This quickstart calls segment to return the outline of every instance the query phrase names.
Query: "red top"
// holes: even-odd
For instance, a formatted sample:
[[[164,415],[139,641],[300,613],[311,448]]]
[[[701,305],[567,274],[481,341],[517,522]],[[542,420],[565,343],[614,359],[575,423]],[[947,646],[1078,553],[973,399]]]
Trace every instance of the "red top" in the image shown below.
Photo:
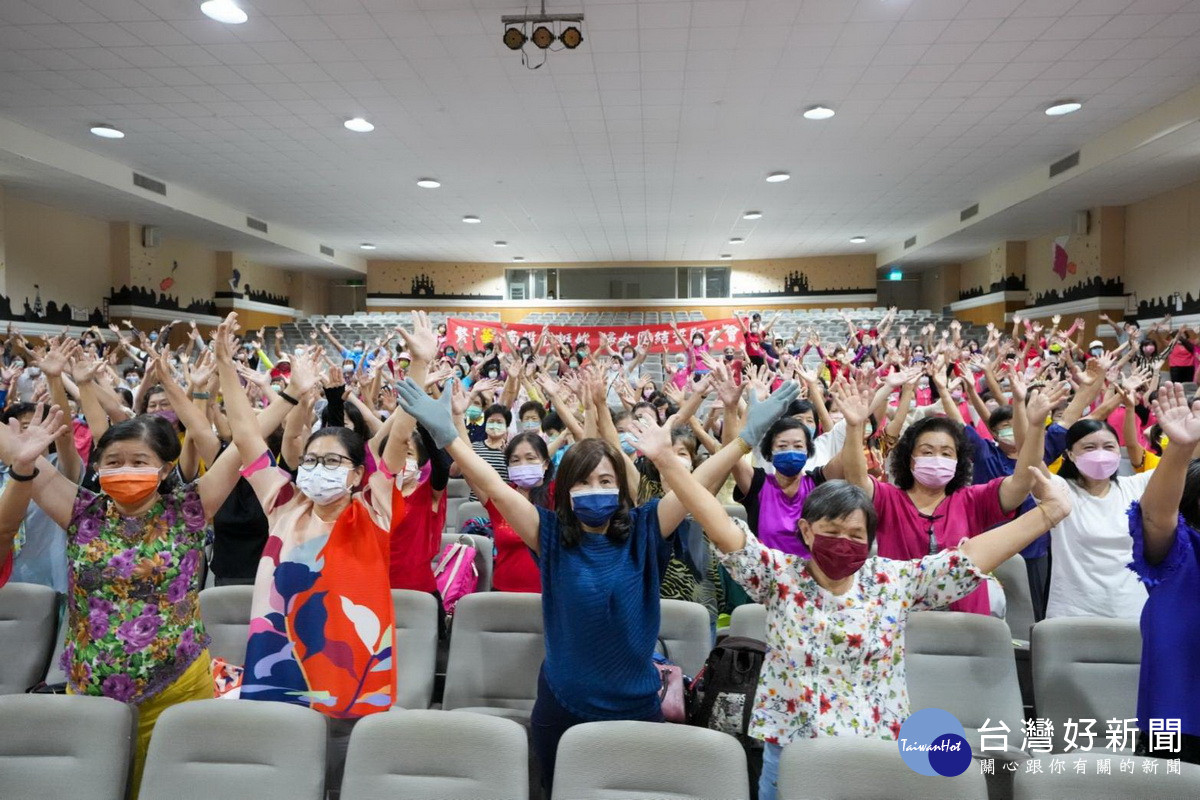
[[[762,345],[762,335],[758,332],[750,332],[748,331],[743,333],[745,344],[745,348],[748,356],[753,357],[760,357],[766,354]]]
[[[493,567],[493,589],[497,591],[541,593],[542,588],[539,568],[529,548],[509,524],[490,498],[485,506],[491,520],[495,549],[495,555]],[[553,489],[548,496],[553,497]]]
[[[14,558],[12,553],[10,551],[3,564],[0,564],[0,587],[3,587],[8,581],[11,576]]]
[[[435,509],[433,504],[431,483],[426,481],[419,484],[410,496],[403,498],[404,514],[393,521],[390,537],[389,581],[392,589],[408,589],[431,593],[437,590],[432,564],[439,552],[447,510],[446,495],[442,492]],[[395,498],[402,494],[393,482],[393,504],[398,502]]]

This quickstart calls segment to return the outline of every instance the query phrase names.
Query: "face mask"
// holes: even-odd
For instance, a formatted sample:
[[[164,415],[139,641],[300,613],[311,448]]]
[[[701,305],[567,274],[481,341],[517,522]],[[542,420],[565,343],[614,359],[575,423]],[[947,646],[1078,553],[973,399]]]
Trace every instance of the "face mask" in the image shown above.
[[[357,354],[361,354],[364,350],[365,349],[361,346],[356,346],[353,348],[353,352]]]
[[[344,374],[348,375],[354,372],[354,364],[348,364],[343,366],[342,370]]]
[[[629,455],[633,455],[636,451],[636,447],[631,439],[631,434],[623,432],[619,435],[622,450]]]
[[[606,525],[619,508],[619,489],[583,489],[570,492],[573,511],[582,524],[596,528]]]
[[[822,535],[814,533],[813,541],[810,547],[814,560],[827,577],[836,581],[847,577],[857,572],[864,564],[869,552],[867,543],[840,537]]]
[[[421,475],[421,467],[417,459],[412,458],[408,458],[401,473],[396,476],[396,483],[398,486],[409,485],[419,482]]]
[[[350,488],[346,482],[351,468],[345,465],[330,468],[318,463],[312,470],[300,468],[297,479],[297,486],[303,493],[317,505],[327,505],[349,494]]]
[[[445,357],[453,361],[456,357],[455,351],[451,350],[445,350]]]
[[[927,389],[929,387],[929,383],[928,379],[920,379],[918,382],[918,386],[923,389]]]
[[[705,342],[701,339],[694,339],[692,343],[694,347],[699,347],[703,345],[704,343]]]
[[[27,374],[35,379],[41,375],[41,369],[38,367],[31,367],[27,369]]]
[[[569,368],[574,369],[578,368],[579,362],[573,359],[568,362]]]
[[[486,376],[490,379],[494,379],[498,378],[498,372],[495,370],[489,370]]]
[[[996,434],[997,441],[1002,443],[1011,445],[1015,443],[1015,439],[1013,429],[1010,427],[999,429]]]
[[[635,357],[634,353],[630,352],[626,352],[628,353],[623,353],[623,360],[626,362],[632,362]]]
[[[542,483],[544,475],[544,466],[540,464],[517,464],[509,467],[508,472],[510,481],[517,486],[523,488],[532,488]]]
[[[464,372],[462,368],[455,368],[454,373],[456,377],[460,379],[464,377]]]
[[[503,423],[495,422],[490,422],[485,425],[485,430],[490,436],[497,437],[501,436],[505,433],[506,427]]]
[[[521,426],[524,431],[536,431],[540,429],[541,425],[539,421],[535,420],[528,420],[522,422]]]
[[[151,342],[157,342],[159,336],[157,332],[151,332],[148,337]]]
[[[479,420],[483,415],[483,411],[477,406],[469,406],[466,412],[466,417],[470,420]]]
[[[157,490],[160,483],[159,469],[152,467],[100,469],[98,474],[101,488],[107,495],[120,504],[128,507],[137,506]]]
[[[809,434],[810,438],[815,438],[817,435],[817,430],[815,425],[807,425],[806,423],[805,427]]]
[[[912,472],[915,479],[923,485],[936,488],[945,487],[957,473],[957,459],[937,456],[915,457]]]
[[[807,461],[807,454],[802,452],[792,450],[774,453],[772,457],[772,464],[777,472],[787,477],[793,477],[799,474],[802,470]]]
[[[1147,355],[1151,355],[1155,353],[1156,349],[1155,345],[1148,345],[1143,347],[1143,352]]]
[[[1097,357],[1101,356],[1104,352],[1102,348],[1093,348],[1089,351],[1093,357]]]
[[[23,360],[17,359],[12,362],[12,366],[18,369],[24,369],[24,364]]]
[[[173,425],[178,424],[178,417],[176,413],[173,409],[164,409],[154,412],[156,416],[158,416],[166,420]]]
[[[655,391],[652,387],[649,387],[643,391],[643,396],[645,400],[649,400],[653,396]]]
[[[1072,458],[1080,473],[1089,479],[1098,481],[1110,479],[1117,470],[1120,462],[1120,456],[1118,452],[1103,450],[1094,450]]]
[[[675,368],[678,370],[682,370],[686,368],[686,361],[682,360],[677,360],[675,363]]]

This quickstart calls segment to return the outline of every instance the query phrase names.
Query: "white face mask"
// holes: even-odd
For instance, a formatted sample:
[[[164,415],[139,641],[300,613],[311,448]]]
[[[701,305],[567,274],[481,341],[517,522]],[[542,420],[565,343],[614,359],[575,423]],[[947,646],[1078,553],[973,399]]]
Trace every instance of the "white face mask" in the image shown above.
[[[420,476],[420,465],[417,459],[411,458],[407,458],[404,469],[402,473],[396,476],[396,484],[400,486],[417,482]]]
[[[310,470],[301,468],[298,473],[297,486],[308,498],[318,505],[326,505],[338,500],[350,492],[350,487],[346,484],[351,468],[345,465],[331,468],[319,464]]]

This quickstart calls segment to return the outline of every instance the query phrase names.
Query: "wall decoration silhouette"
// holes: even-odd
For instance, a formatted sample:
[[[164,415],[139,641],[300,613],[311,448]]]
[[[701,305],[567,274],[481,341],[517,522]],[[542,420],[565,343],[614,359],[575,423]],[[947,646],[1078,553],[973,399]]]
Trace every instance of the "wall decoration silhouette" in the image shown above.
[[[113,289],[109,299],[109,305],[128,305],[216,316],[217,310],[214,301],[209,299],[192,299],[187,305],[183,305],[178,297],[137,286],[131,287],[123,286],[119,289]]]
[[[960,291],[958,300],[965,300],[970,299],[988,294],[1006,291],[1023,291],[1027,289],[1024,275],[1009,275],[1004,279],[995,281],[988,287],[977,287]]]

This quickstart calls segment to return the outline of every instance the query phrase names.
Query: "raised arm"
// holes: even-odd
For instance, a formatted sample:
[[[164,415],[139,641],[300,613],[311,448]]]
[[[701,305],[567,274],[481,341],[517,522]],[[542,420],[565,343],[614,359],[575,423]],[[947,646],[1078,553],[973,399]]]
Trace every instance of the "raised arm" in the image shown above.
[[[865,437],[865,423],[869,415],[870,395],[864,393],[844,379],[840,379],[830,388],[835,401],[842,412],[846,430],[846,443],[841,452],[842,464],[845,480],[865,490],[870,498],[874,499],[875,485],[868,472],[864,449],[861,445]]]
[[[63,433],[64,415],[57,406],[47,410],[39,404],[28,427],[22,432],[19,420],[11,419],[6,426],[0,426],[0,456],[10,467],[10,483],[5,496],[11,503],[8,510],[14,516],[19,506],[22,517],[29,498],[33,499],[56,524],[65,529],[69,527],[79,487],[55,469],[42,454],[55,439]],[[20,487],[10,499],[6,495],[15,484]],[[1,539],[11,524],[11,519],[0,532]],[[0,542],[0,564],[3,560],[3,544]]]
[[[47,380],[52,404],[60,409],[70,409],[62,372],[68,367],[70,357],[80,350],[79,344],[64,337],[53,343],[39,364]],[[55,442],[58,470],[74,483],[79,483],[84,465],[75,444],[73,427],[68,423],[63,428]],[[0,563],[3,563],[3,557],[0,553]]]
[[[1068,386],[1060,385],[1046,390],[1034,390],[1029,393],[1026,410],[1027,422],[1024,437],[1013,474],[1005,478],[1000,485],[1000,504],[1005,511],[1012,511],[1020,506],[1033,488],[1033,475],[1043,462],[1045,439],[1045,426],[1044,421],[1052,408],[1064,399],[1068,390]]]
[[[1163,383],[1151,407],[1168,440],[1160,462],[1150,478],[1141,500],[1145,560],[1151,564],[1158,564],[1167,556],[1174,544],[1179,518],[1179,508],[1185,487],[1188,470],[1196,446],[1200,441],[1200,401],[1194,401],[1189,408],[1183,384]]]
[[[321,324],[320,330],[337,351],[339,358],[343,357],[346,350],[344,347],[334,335],[331,328],[326,324]]]
[[[963,542],[959,548],[981,572],[991,572],[1069,515],[1071,508],[1071,497],[1064,483],[1055,484],[1037,469],[1027,469],[1037,506],[1035,511],[1020,516],[1008,523],[975,536]]]

